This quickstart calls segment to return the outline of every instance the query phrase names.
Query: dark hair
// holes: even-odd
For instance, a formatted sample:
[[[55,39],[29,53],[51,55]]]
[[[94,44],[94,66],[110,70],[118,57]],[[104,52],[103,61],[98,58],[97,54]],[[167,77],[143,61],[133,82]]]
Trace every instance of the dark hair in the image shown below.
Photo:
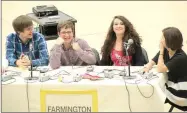
[[[73,33],[74,33],[74,25],[72,21],[70,20],[66,20],[68,21],[60,21],[57,26],[57,31],[60,32],[62,28],[68,29],[66,28],[71,28]]]
[[[12,25],[14,29],[14,30],[16,33],[21,32],[23,32],[25,30],[23,29],[33,25],[33,23],[30,17],[29,17],[25,15],[21,15],[19,16],[13,20]]]
[[[111,51],[114,46],[116,39],[116,35],[114,31],[113,32],[113,28],[114,20],[117,18],[121,20],[125,26],[125,31],[124,36],[122,40],[127,42],[129,38],[130,39],[133,39],[134,43],[132,45],[129,50],[129,55],[132,54],[136,53],[135,52],[135,48],[136,46],[140,46],[141,45],[141,41],[142,41],[138,34],[129,20],[123,16],[115,16],[112,21],[108,31],[107,36],[105,40],[104,44],[101,50],[102,54],[104,58],[109,58]],[[124,53],[125,55],[125,50]],[[105,59],[108,60],[110,59]]]
[[[162,30],[165,40],[166,46],[172,50],[174,50],[181,49],[183,45],[182,46],[183,41],[183,37],[182,34],[178,28],[172,27],[168,27]]]

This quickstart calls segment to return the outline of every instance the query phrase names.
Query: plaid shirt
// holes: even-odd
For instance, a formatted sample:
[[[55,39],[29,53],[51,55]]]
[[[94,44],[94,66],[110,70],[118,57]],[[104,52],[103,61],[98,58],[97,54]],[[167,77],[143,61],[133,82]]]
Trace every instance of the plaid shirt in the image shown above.
[[[35,32],[34,31],[32,40],[30,40],[25,44],[22,43],[20,38],[19,38],[18,34],[12,33],[11,34],[7,36],[6,45],[6,59],[8,60],[9,64],[9,66],[16,66],[15,61],[19,58],[22,53],[29,56],[29,46],[32,41],[33,41],[32,58],[32,65],[35,66],[41,66],[48,65],[49,60],[48,49],[47,51],[47,46],[46,42],[44,38],[40,33]]]

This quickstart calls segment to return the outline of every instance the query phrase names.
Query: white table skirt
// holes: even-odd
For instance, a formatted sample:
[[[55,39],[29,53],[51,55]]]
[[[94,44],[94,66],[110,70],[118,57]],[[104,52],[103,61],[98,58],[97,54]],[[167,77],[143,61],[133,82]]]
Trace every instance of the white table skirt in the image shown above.
[[[63,83],[58,81],[58,79],[44,82],[40,82],[28,83],[29,103],[30,103],[29,107],[31,112],[41,112],[40,99],[40,91],[43,90],[70,90],[74,91],[79,90],[93,90],[93,89],[97,91],[98,99],[98,112],[129,112],[128,98],[128,94],[125,85],[125,83],[121,76],[115,75],[114,79],[107,79],[96,81],[92,81],[84,79],[78,82],[68,83]],[[165,97],[159,86],[159,78],[154,78],[148,82],[154,86],[154,93],[150,98],[146,98],[141,95],[134,80],[125,80],[130,94],[130,107],[133,112],[164,112],[164,101]],[[2,112],[27,112],[28,110],[27,94],[26,91],[27,87],[27,83],[23,80],[23,76],[28,76],[30,72],[26,71],[22,71],[22,76],[22,77],[14,77],[17,81],[11,84],[2,86]],[[148,96],[152,95],[153,88],[147,84],[147,80],[143,79],[138,85],[143,95]],[[72,71],[76,72],[85,73],[87,67],[78,68],[72,69],[72,67],[62,67],[58,70],[50,71],[51,75],[62,69],[67,71],[71,73]],[[113,68],[122,69],[125,67],[113,67],[95,66],[94,69],[95,72],[100,72],[104,69],[109,68]],[[142,67],[131,67],[131,71],[136,71]],[[68,100],[71,101],[71,99]],[[54,102],[55,104],[55,99]]]

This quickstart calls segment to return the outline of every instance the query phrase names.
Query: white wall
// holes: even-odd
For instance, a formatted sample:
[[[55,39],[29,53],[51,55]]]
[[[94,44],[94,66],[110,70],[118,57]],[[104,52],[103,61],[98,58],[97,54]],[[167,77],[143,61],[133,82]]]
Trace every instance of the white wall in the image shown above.
[[[106,35],[106,33],[111,22],[113,17],[116,15],[123,15],[129,19],[133,24],[143,40],[143,46],[147,51],[150,59],[155,55],[158,50],[159,41],[161,36],[161,30],[166,27],[170,26],[174,26],[179,28],[183,34],[184,40],[184,49],[187,53],[187,14],[186,16],[187,8],[187,1],[74,1],[15,1],[2,1],[2,51],[4,55],[5,51],[5,39],[8,34],[13,31],[12,24],[12,20],[18,16],[24,14],[32,12],[32,7],[39,5],[45,5],[52,4],[56,6],[60,10],[77,19],[76,30],[76,34],[81,38],[85,39],[91,46],[96,48],[96,49],[100,50]],[[54,40],[48,42],[48,49],[52,48]]]

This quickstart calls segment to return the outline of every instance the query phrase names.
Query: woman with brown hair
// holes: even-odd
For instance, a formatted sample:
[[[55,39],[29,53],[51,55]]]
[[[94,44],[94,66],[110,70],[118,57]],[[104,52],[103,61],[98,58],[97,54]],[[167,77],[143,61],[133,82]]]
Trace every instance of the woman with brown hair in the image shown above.
[[[166,99],[165,103],[168,103],[172,105],[171,110],[175,107],[183,111],[187,111],[187,57],[186,53],[182,50],[183,42],[183,37],[181,32],[178,28],[174,27],[168,27],[162,30],[162,37],[160,41],[160,49],[159,51],[153,59],[145,66],[144,71],[147,72],[152,69],[153,65],[157,65],[157,71],[161,73],[167,73],[163,75],[166,76],[167,79],[165,85],[165,93],[167,98]]]
[[[102,58],[100,62],[100,65],[107,66],[115,65],[116,66],[126,66],[128,63],[128,57],[125,52],[126,51],[124,47],[124,42],[126,42],[130,39],[132,39],[134,43],[132,44],[128,50],[130,65],[135,66],[142,66],[146,63],[143,56],[141,46],[141,39],[136,31],[130,21],[123,16],[115,16],[109,28],[109,30],[105,41],[101,51],[102,53]]]

